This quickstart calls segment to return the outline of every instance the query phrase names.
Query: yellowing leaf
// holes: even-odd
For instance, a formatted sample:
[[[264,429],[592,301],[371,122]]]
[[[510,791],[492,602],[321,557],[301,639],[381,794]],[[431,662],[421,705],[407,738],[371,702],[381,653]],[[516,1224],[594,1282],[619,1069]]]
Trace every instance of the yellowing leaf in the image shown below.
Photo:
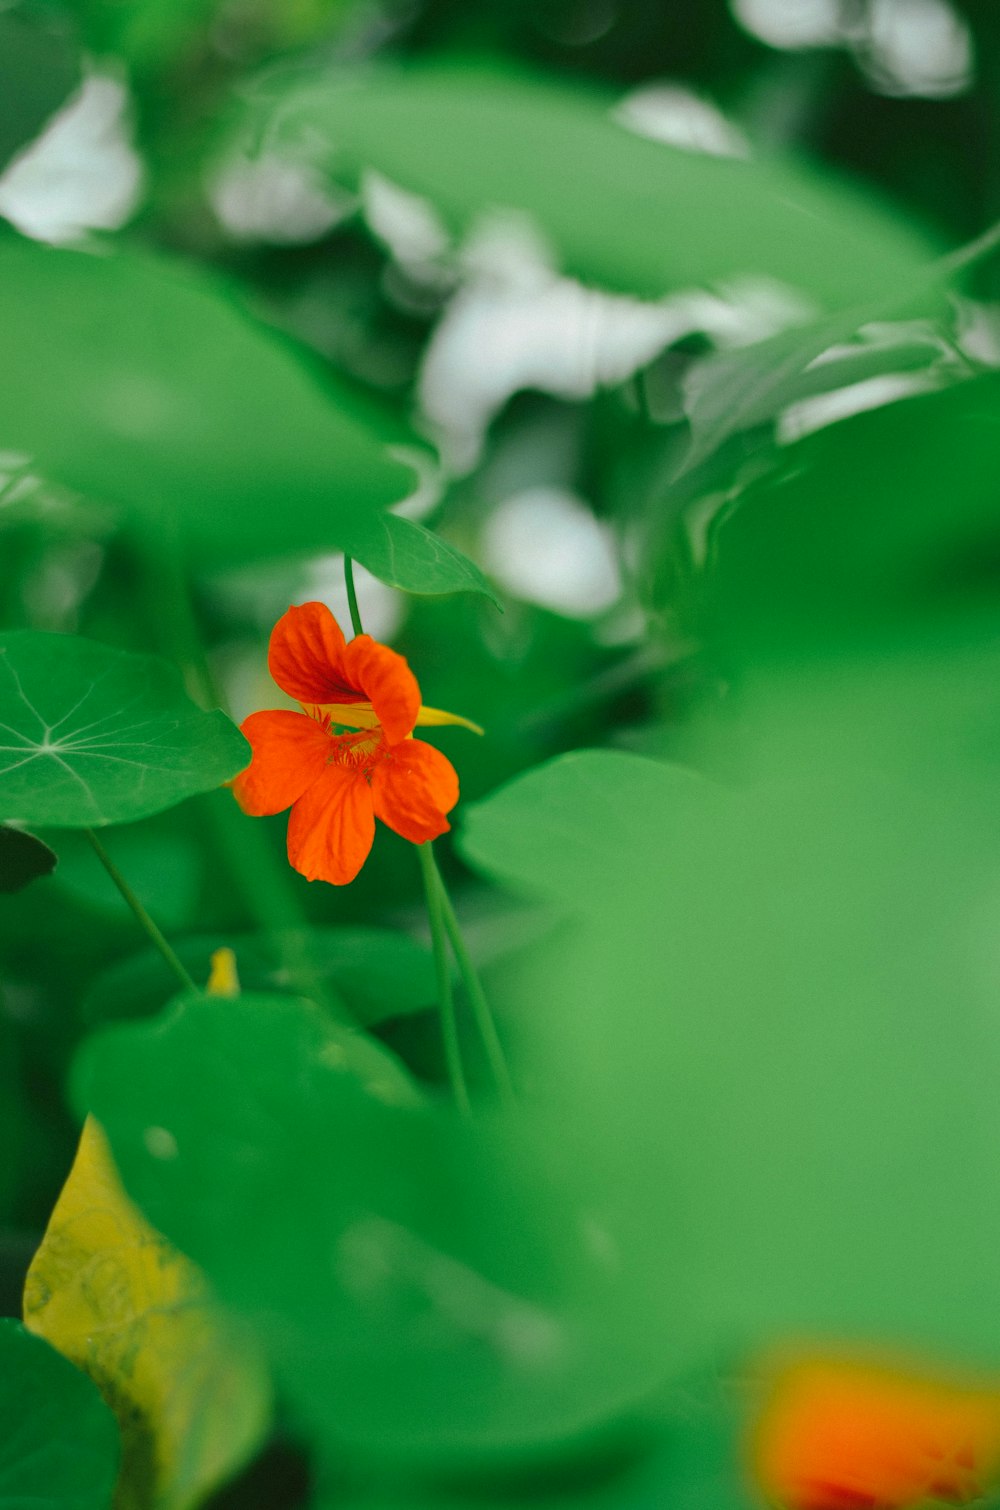
[[[24,1299],[24,1324],[91,1376],[118,1417],[123,1439],[123,1459],[115,1510],[188,1510],[247,1460],[267,1430],[271,1395],[265,1369],[246,1339],[214,1310],[207,1283],[199,1270],[153,1230],[125,1195],[99,1124],[87,1118],[75,1161],[27,1277]]]

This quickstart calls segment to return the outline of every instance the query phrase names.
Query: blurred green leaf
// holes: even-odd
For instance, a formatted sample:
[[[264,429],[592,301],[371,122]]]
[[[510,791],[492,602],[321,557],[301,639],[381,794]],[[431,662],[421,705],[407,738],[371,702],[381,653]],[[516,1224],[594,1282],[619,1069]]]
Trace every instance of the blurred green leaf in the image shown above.
[[[405,519],[387,519],[382,511],[411,491],[411,468],[390,456],[372,419],[329,373],[320,383],[291,346],[241,313],[219,282],[178,264],[128,251],[104,256],[47,248],[9,236],[0,240],[0,319],[5,331],[5,361],[0,377],[0,446],[27,458],[46,477],[114,506],[156,544],[176,528],[202,565],[342,549],[394,585],[416,592],[482,591],[491,594],[484,578],[461,554]]]
[[[0,633],[0,810],[6,818],[42,825],[77,828],[134,820],[221,785],[247,764],[249,747],[235,726],[220,712],[204,713],[186,698],[178,671],[165,661],[118,650],[81,638],[26,631]]]
[[[993,1006],[1000,959],[995,946],[1000,718],[994,690],[1000,673],[992,617],[947,636],[880,652],[871,648],[795,677],[754,675],[740,704],[703,737],[704,751],[738,771],[740,783],[726,789],[627,757],[575,755],[533,772],[470,814],[466,853],[491,874],[549,890],[575,908],[581,925],[521,975],[519,1007],[534,1030],[535,1067],[565,1125],[590,1138],[584,1178],[614,1208],[651,1274],[669,1275],[658,1300],[659,1325],[679,1354],[735,1356],[803,1337],[911,1350],[945,1362],[1000,1368],[1000,1329],[981,1304],[1000,1284],[1000,1207],[995,1199],[1000,1035]],[[545,845],[557,836],[573,865],[545,859]]]
[[[397,1062],[370,1039],[333,1024],[301,1000],[246,995],[237,1000],[187,999],[154,1022],[117,1027],[90,1040],[77,1080],[79,1095],[105,1126],[126,1186],[149,1218],[207,1271],[221,1298],[252,1320],[272,1359],[282,1389],[324,1452],[346,1437],[386,1458],[415,1455],[431,1462],[531,1452],[592,1433],[627,1409],[646,1391],[662,1360],[646,1356],[646,1340],[619,1327],[617,1269],[597,1258],[601,1241],[551,1180],[552,1151],[517,1129],[504,1130],[485,1117],[474,1128],[448,1107],[423,1101]],[[179,1152],[173,1161],[151,1157],[144,1131],[151,1125],[168,1130]]]
[[[31,833],[0,824],[0,893],[17,891],[32,881],[52,873],[58,858],[46,844]]]
[[[513,780],[485,801],[465,810],[459,847],[466,859],[498,880],[525,891],[575,902],[591,893],[597,899],[622,870],[623,860],[648,840],[646,808],[668,815],[672,808],[679,816],[713,797],[711,785],[696,772],[623,753],[593,750],[573,752]]]
[[[933,242],[861,189],[795,163],[758,157],[746,162],[685,151],[637,135],[613,119],[615,100],[602,92],[483,67],[442,66],[336,74],[326,70],[274,75],[260,86],[255,116],[269,143],[341,177],[370,167],[431,201],[459,232],[488,210],[519,211],[532,216],[555,243],[568,271],[600,285],[656,298],[673,289],[747,275],[781,280],[806,290],[826,305],[837,306],[892,292],[933,254]]]
[[[0,1436],[0,1507],[4,1510],[21,1510],[29,1504],[40,1510],[109,1510],[118,1467],[119,1448],[117,1424],[94,1385],[45,1342],[33,1337],[16,1321],[0,1318],[0,1418],[7,1424]]]
[[[47,5],[15,0],[0,12],[0,171],[22,147],[32,141],[81,81],[80,56],[76,36],[65,13]]]
[[[1000,467],[1000,429],[996,422],[1000,377],[991,373],[935,394],[918,396],[836,424],[784,449],[778,467],[743,490],[710,529],[707,569],[701,586],[699,611],[708,627],[725,640],[727,656],[746,662],[768,645],[770,652],[798,658],[817,645],[912,622],[915,615],[936,616],[995,595],[1000,528],[995,481]]]

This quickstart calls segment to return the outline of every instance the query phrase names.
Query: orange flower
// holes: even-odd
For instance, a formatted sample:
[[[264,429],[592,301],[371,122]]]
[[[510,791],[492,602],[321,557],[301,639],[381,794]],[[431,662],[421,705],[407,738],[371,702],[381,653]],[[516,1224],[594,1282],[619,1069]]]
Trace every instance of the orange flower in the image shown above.
[[[979,1390],[958,1387],[862,1363],[820,1359],[797,1363],[783,1370],[758,1426],[753,1447],[753,1477],[769,1502],[788,1510],[904,1510],[934,1501],[963,1505],[981,1496],[1000,1465],[1000,1396]]]
[[[268,663],[277,686],[301,703],[304,711],[278,710],[252,713],[241,726],[253,749],[252,763],[232,784],[242,809],[254,817],[291,809],[287,838],[289,862],[307,878],[343,885],[354,879],[372,849],[376,817],[414,844],[427,842],[450,828],[446,815],[459,799],[458,778],[450,762],[436,748],[410,737],[415,725],[461,724],[476,729],[464,719],[421,706],[419,687],[404,657],[362,633],[348,643],[330,610],[317,602],[289,608],[271,634]]]

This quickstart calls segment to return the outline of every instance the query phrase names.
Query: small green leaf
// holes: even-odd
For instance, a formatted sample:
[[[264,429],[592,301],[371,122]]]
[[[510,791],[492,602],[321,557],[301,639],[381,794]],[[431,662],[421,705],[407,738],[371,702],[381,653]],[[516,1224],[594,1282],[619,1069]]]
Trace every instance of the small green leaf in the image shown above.
[[[934,253],[931,244],[898,214],[875,204],[870,193],[817,175],[795,162],[758,156],[748,161],[710,157],[640,137],[614,119],[616,100],[603,92],[501,72],[498,67],[408,67],[406,71],[383,68],[348,74],[310,70],[263,85],[257,108],[271,142],[338,177],[374,168],[406,189],[428,197],[456,231],[463,231],[487,211],[527,212],[552,238],[569,271],[600,285],[656,298],[677,287],[700,286],[745,274],[784,280],[834,307],[892,292]]]
[[[466,591],[482,593],[500,608],[499,602],[481,570],[459,550],[417,523],[390,513],[373,516],[358,528],[348,552],[384,583],[411,593],[437,595]]]
[[[47,6],[15,0],[0,12],[0,171],[18,151],[34,139],[50,117],[64,102],[80,81],[80,55],[71,24],[65,14]]]
[[[0,1450],[0,1510],[110,1510],[120,1455],[116,1420],[93,1384],[46,1343],[31,1335],[16,1320],[0,1319]]]
[[[57,856],[44,842],[28,832],[0,823],[0,893],[16,892],[34,880],[50,874],[56,866]]]
[[[7,819],[41,825],[77,828],[134,820],[220,785],[248,764],[248,744],[222,712],[203,713],[185,695],[178,672],[165,661],[113,649],[85,639],[30,631],[0,633],[0,815]]]

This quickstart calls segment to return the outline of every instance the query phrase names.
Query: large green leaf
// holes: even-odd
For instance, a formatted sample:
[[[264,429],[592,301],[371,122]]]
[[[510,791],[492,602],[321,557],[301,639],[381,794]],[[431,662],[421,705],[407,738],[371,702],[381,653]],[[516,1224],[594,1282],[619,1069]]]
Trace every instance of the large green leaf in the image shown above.
[[[397,587],[431,593],[490,589],[471,562],[408,520],[384,517],[383,510],[412,491],[412,470],[389,454],[383,428],[328,374],[321,383],[291,346],[241,313],[223,286],[184,266],[132,252],[101,256],[38,246],[10,235],[0,240],[0,323],[4,330],[4,360],[0,375],[0,447],[24,455],[43,476],[113,506],[156,541],[176,528],[202,564],[343,549]]]
[[[15,0],[0,12],[0,171],[13,155],[32,140],[80,81],[80,59],[78,45],[67,17],[46,5]]]
[[[744,695],[743,720],[705,740],[706,753],[740,776],[734,787],[679,781],[676,771],[626,757],[576,755],[538,769],[467,816],[466,854],[494,875],[548,891],[575,909],[583,923],[545,959],[525,962],[512,1004],[535,1029],[536,1072],[559,1112],[552,1136],[587,1138],[591,1152],[580,1159],[605,1199],[616,1203],[649,1272],[667,1275],[657,1307],[674,1346],[724,1356],[802,1337],[921,1351],[949,1362],[1000,1367],[1000,1325],[988,1299],[1000,1285],[1000,1205],[995,1152],[1000,1136],[1000,1033],[994,1008],[1000,721],[995,694],[999,670],[992,619],[947,638],[825,664],[824,674],[757,678]]]
[[[263,85],[258,108],[269,142],[341,176],[369,167],[431,200],[457,231],[491,209],[527,212],[552,237],[568,270],[601,285],[656,297],[670,290],[749,274],[784,280],[834,307],[896,290],[932,252],[930,241],[862,191],[788,161],[712,159],[636,136],[613,118],[614,100],[602,93],[479,67],[435,67],[344,73],[305,71]]]
[[[115,1419],[92,1383],[44,1342],[32,1336],[16,1320],[0,1319],[0,1458],[0,1510],[91,1510],[110,1510],[119,1457],[118,1431]]]
[[[237,1000],[184,999],[158,1020],[109,1029],[89,1041],[79,1078],[80,1095],[105,1127],[126,1186],[151,1221],[206,1271],[222,1299],[251,1319],[271,1356],[283,1391],[327,1447],[346,1436],[380,1453],[452,1459],[474,1453],[525,1453],[588,1432],[636,1398],[663,1360],[619,1325],[616,1266],[598,1258],[602,1239],[552,1182],[553,1151],[520,1131],[501,1132],[489,1119],[472,1126],[449,1108],[424,1101],[392,1056],[364,1036],[329,1023],[317,1009],[290,998],[244,996]],[[176,1158],[159,1157],[147,1134],[151,1125],[170,1135]]]
[[[20,822],[75,828],[130,821],[167,808],[186,798],[214,788],[238,773],[248,762],[248,744],[222,712],[203,713],[185,695],[178,672],[165,661],[117,650],[80,638],[29,631],[11,631],[0,635],[0,816]]]

